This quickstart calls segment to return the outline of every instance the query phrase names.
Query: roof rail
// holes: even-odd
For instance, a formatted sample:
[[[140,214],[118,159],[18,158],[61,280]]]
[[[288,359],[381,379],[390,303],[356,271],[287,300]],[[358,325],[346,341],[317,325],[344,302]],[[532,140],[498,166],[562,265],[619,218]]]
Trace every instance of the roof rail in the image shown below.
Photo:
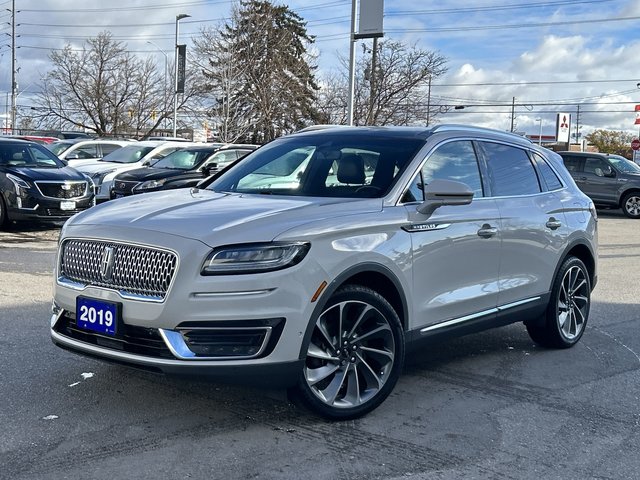
[[[512,138],[514,137],[518,139],[522,140],[528,143],[534,143],[531,140],[524,136],[520,135],[516,133],[503,131],[489,128],[456,124],[443,124],[434,126],[431,132],[436,133],[450,131],[461,131],[459,130],[471,131],[479,133],[488,133],[507,136]]]

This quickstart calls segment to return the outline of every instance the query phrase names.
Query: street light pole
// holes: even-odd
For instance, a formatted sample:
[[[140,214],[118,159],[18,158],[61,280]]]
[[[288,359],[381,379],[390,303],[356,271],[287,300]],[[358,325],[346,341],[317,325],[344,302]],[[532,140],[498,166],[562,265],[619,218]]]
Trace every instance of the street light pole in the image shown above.
[[[352,0],[351,18],[350,37],[349,77],[348,93],[347,106],[347,126],[353,126],[354,120],[354,107],[355,85],[355,73],[356,51],[356,43],[355,34],[356,24],[357,4],[357,0]]]
[[[174,99],[173,132],[173,136],[176,137],[177,135],[177,113],[178,91],[178,48],[179,26],[179,20],[186,18],[191,16],[187,14],[180,14],[176,16],[175,41],[175,47],[174,80]]]
[[[15,0],[12,0],[12,9],[11,26],[12,30],[11,37],[12,41],[11,46],[11,57],[12,55],[11,64],[11,113],[10,117],[11,123],[11,133],[15,135],[16,112],[17,108],[16,103],[17,92],[16,71],[16,35],[15,31],[16,23],[16,19]]]
[[[539,122],[539,138],[538,145],[541,146],[542,132],[542,118],[538,118],[535,120]]]
[[[166,105],[168,97],[167,92],[168,94],[168,57],[167,53],[158,46],[155,42],[151,41],[147,41],[146,43],[150,44],[156,47],[157,50],[164,55],[165,59],[164,78],[164,88],[163,93],[164,91],[163,100],[163,114],[164,118],[165,128],[166,130],[167,123],[166,125],[167,120],[166,115]]]

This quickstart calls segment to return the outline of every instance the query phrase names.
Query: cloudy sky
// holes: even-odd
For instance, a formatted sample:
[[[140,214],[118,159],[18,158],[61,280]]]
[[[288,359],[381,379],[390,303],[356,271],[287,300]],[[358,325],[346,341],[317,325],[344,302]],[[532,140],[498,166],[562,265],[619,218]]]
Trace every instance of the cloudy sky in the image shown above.
[[[582,134],[601,128],[636,132],[634,106],[640,101],[640,0],[442,0],[435,2],[408,0],[384,0],[384,38],[398,40],[440,53],[448,59],[446,75],[434,81],[431,93],[434,103],[466,106],[462,109],[443,109],[439,122],[468,123],[506,130],[510,128],[512,103],[515,103],[516,130],[536,135],[541,125],[543,134],[554,134],[556,112],[572,113],[574,130],[577,110],[580,105],[579,125]],[[186,43],[204,27],[223,21],[228,16],[232,0],[112,0],[108,2],[80,0],[15,0],[19,106],[30,106],[31,96],[48,68],[48,54],[66,44],[81,46],[84,40],[106,30],[137,54],[154,56],[162,69],[167,54],[172,59],[176,14],[184,13],[192,16],[180,22],[181,43]],[[351,0],[292,0],[275,2],[285,4],[306,20],[309,33],[316,36],[316,47],[321,72],[339,68],[338,56],[348,57]],[[0,110],[4,113],[11,75],[11,0],[0,0],[0,86]]]

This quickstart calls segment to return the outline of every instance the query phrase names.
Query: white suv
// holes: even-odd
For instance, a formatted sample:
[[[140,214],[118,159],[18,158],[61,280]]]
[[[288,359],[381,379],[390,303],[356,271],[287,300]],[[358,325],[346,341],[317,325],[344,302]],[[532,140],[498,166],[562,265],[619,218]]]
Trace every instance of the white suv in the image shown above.
[[[401,372],[407,345],[522,321],[535,343],[564,349],[577,343],[587,326],[591,292],[597,280],[597,217],[592,203],[576,186],[557,155],[515,135],[471,127],[444,125],[431,128],[346,128],[317,130],[283,137],[255,151],[202,188],[153,193],[109,202],[73,217],[62,230],[56,271],[51,336],[56,345],[90,356],[172,374],[195,374],[290,386],[311,409],[330,418],[355,418],[375,408],[390,394]]]

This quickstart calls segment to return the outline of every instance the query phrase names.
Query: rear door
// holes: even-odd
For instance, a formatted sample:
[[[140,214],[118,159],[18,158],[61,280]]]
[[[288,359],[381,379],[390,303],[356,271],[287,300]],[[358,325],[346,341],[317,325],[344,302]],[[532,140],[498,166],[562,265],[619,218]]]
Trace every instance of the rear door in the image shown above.
[[[582,175],[583,175],[586,192],[595,203],[616,205],[618,202],[618,182],[615,171],[608,161],[602,158],[593,156],[589,156],[585,158]]]
[[[535,302],[548,292],[554,272],[566,242],[569,231],[563,212],[564,208],[560,196],[550,189],[558,190],[563,187],[556,176],[557,183],[550,187],[534,165],[535,153],[524,148],[496,142],[481,141],[478,149],[483,153],[491,181],[491,195],[495,200],[501,216],[502,250],[500,269],[500,290],[498,302],[499,307],[512,306],[517,303]]]

